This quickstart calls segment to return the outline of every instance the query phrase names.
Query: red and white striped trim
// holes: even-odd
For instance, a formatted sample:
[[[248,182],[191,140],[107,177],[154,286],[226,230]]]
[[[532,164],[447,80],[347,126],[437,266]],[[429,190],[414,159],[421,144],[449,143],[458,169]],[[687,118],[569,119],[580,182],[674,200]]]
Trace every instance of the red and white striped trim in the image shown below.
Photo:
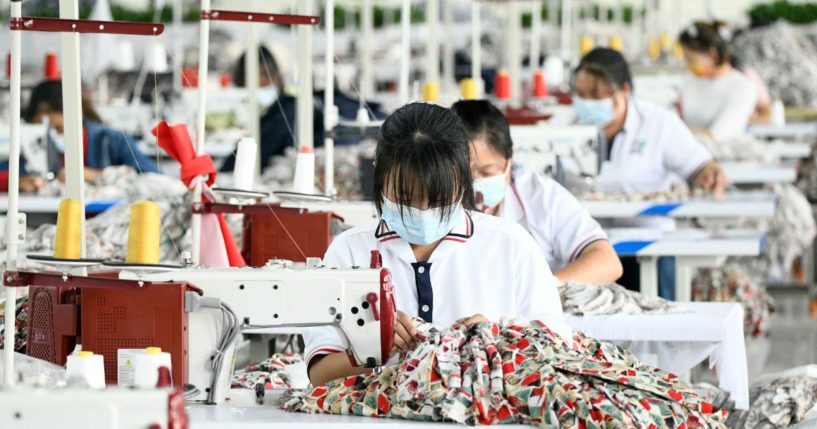
[[[597,236],[592,236],[586,239],[582,242],[576,248],[572,253],[568,261],[570,263],[574,262],[575,260],[587,246],[597,241],[604,240],[609,240],[604,236],[595,235]]]

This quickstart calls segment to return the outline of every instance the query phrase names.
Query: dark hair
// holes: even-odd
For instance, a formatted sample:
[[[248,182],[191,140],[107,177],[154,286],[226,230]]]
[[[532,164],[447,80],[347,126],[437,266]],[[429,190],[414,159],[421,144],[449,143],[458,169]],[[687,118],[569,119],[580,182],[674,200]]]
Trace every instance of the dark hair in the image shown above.
[[[600,47],[592,50],[583,57],[574,72],[573,79],[580,72],[584,72],[604,81],[613,86],[619,88],[623,88],[627,84],[632,92],[633,84],[632,76],[629,65],[621,53],[613,49],[604,47]]]
[[[265,46],[259,46],[258,50],[259,66],[259,72],[268,76],[270,80],[280,86],[283,82],[283,78],[277,62],[273,54]],[[246,50],[240,57],[234,68],[233,75],[233,80],[237,87],[245,87],[246,83]]]
[[[461,100],[451,105],[451,110],[460,117],[469,135],[471,141],[481,137],[492,147],[506,159],[511,159],[513,155],[513,145],[508,121],[501,111],[488,100]]]
[[[721,65],[732,61],[732,54],[729,42],[731,37],[725,23],[721,21],[705,22],[697,21],[686,28],[681,34],[679,39],[682,46],[686,49],[694,51],[707,53],[713,48],[716,50],[718,57],[716,64]]]
[[[375,154],[374,189],[374,200],[378,213],[382,213],[383,195],[388,186],[401,208],[401,217],[404,208],[409,206],[415,197],[428,201],[430,207],[449,207],[453,198],[462,199],[465,209],[472,209],[474,205],[470,164],[470,150],[468,136],[460,118],[448,109],[436,105],[424,103],[412,103],[399,108],[387,117],[381,127]],[[452,214],[447,210],[441,214],[445,219]]]
[[[62,80],[50,80],[48,81],[43,81],[34,87],[29,98],[29,102],[24,113],[24,119],[29,122],[32,122],[40,109],[44,104],[51,112],[63,113]],[[98,123],[103,123],[102,119],[95,109],[92,102],[88,98],[82,97],[81,104],[83,117]]]

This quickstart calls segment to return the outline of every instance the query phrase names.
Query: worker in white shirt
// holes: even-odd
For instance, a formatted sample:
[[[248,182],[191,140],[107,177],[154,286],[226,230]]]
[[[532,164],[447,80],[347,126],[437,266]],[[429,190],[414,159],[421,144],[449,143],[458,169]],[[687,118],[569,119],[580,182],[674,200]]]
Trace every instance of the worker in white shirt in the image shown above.
[[[383,266],[391,271],[397,309],[394,353],[412,348],[416,342],[411,316],[444,326],[460,321],[467,325],[483,321],[515,316],[542,321],[563,338],[572,339],[572,331],[565,322],[557,288],[557,283],[536,243],[522,227],[511,221],[473,211],[473,196],[468,136],[459,118],[448,109],[431,104],[415,103],[402,107],[389,116],[382,125],[375,156],[375,203],[380,219],[368,225],[350,229],[336,238],[325,255],[324,262],[329,267],[369,266],[372,250],[379,250]],[[312,328],[305,335],[305,352],[310,380],[315,386],[334,379],[365,372],[366,368],[356,368],[351,365],[340,337],[333,328]]]
[[[601,192],[656,193],[669,190],[673,176],[679,176],[691,185],[719,194],[723,193],[727,182],[725,174],[706,149],[694,136],[675,113],[650,102],[633,97],[633,83],[628,63],[620,53],[608,48],[597,48],[588,53],[581,61],[573,76],[573,104],[580,121],[601,126],[601,135],[605,141],[606,154],[596,185]],[[659,262],[659,295],[670,299],[674,298],[674,263],[672,259],[662,258]],[[621,284],[636,290],[639,280],[635,259],[623,258],[624,275],[620,280]],[[667,221],[662,227],[671,228],[675,225],[668,219],[638,219],[643,222]]]
[[[697,134],[716,142],[736,137],[744,134],[758,104],[758,95],[755,86],[749,78],[732,65],[732,54],[729,44],[730,34],[724,23],[716,21],[711,23],[695,22],[681,33],[680,38],[688,68],[693,74],[683,82],[680,91],[680,113],[686,123]]]
[[[512,166],[513,145],[508,121],[499,109],[486,100],[463,100],[454,104],[451,109],[460,116],[468,132],[471,143],[471,163],[477,209],[483,212],[518,222],[532,235],[542,250],[551,269],[558,278],[564,281],[577,281],[589,283],[604,284],[616,281],[622,274],[621,264],[606,235],[599,225],[573,195],[554,180],[540,176],[519,166]]]

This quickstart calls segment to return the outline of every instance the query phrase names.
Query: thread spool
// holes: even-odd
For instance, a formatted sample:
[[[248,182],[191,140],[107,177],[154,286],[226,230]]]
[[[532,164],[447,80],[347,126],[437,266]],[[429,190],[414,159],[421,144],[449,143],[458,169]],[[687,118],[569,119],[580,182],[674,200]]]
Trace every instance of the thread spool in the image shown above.
[[[134,361],[134,386],[138,388],[156,388],[159,380],[159,368],[164,367],[172,373],[171,357],[170,353],[164,352],[158,347],[148,347],[141,353],[136,354]]]
[[[92,352],[88,351],[81,351],[75,355],[70,355],[67,357],[66,372],[67,379],[76,378],[84,380],[91,389],[104,389],[105,385],[104,360],[102,355],[96,355]]]
[[[166,51],[163,45],[157,42],[152,42],[146,51],[145,58],[146,66],[148,71],[154,73],[162,73],[167,72],[169,68]]]
[[[620,36],[613,36],[610,40],[610,48],[619,52],[623,52],[623,42]]]
[[[781,99],[777,99],[772,103],[771,110],[771,124],[780,127],[785,126],[786,122],[785,113],[785,108],[784,104]]]
[[[545,72],[541,70],[537,70],[534,74],[534,84],[533,93],[534,97],[543,98],[549,95]]]
[[[466,78],[461,80],[460,85],[460,92],[462,100],[475,100],[479,98],[479,89],[476,80],[471,78]]]
[[[356,122],[363,124],[368,123],[369,121],[369,115],[367,109],[364,107],[359,107],[356,113]]]
[[[673,58],[678,59],[682,59],[684,54],[683,46],[679,40],[677,40],[674,42],[672,54]]]
[[[293,191],[295,192],[309,194],[313,193],[314,189],[315,165],[315,157],[311,147],[304,146],[300,148],[296,158],[296,162],[295,175],[293,183]]]
[[[497,74],[495,79],[495,83],[494,94],[497,99],[504,100],[509,100],[511,97],[511,87],[510,74],[504,70],[500,70]]]
[[[660,58],[661,52],[659,40],[654,38],[649,41],[648,48],[648,55],[651,59],[656,60]]]
[[[44,76],[45,80],[51,81],[60,79],[60,73],[58,60],[57,53],[50,52],[46,54],[44,66]]]
[[[117,52],[114,56],[114,61],[113,66],[115,70],[122,72],[130,71],[136,69],[136,62],[132,42],[125,40],[120,40],[117,44]]]
[[[252,190],[256,166],[258,146],[254,139],[245,137],[238,142],[234,172],[234,178],[233,187],[242,190]]]
[[[80,243],[81,239],[82,217],[82,207],[78,199],[63,199],[60,203],[58,211],[56,234],[55,238],[53,256],[60,259],[79,259],[81,256],[81,250]]]
[[[439,99],[439,84],[434,82],[427,82],[423,84],[421,94],[421,99],[426,102],[437,102]]]
[[[580,54],[582,58],[594,48],[594,43],[592,37],[588,35],[584,35],[580,40]]]
[[[558,56],[550,55],[545,59],[544,70],[549,84],[555,87],[562,85],[564,81],[564,73],[565,69],[564,62]]]
[[[127,253],[126,262],[133,264],[159,264],[160,237],[161,237],[160,227],[161,217],[159,205],[149,201],[137,201],[131,206]]]
[[[672,39],[669,34],[668,32],[663,32],[660,37],[660,41],[661,49],[664,53],[665,52],[669,53],[672,48]]]
[[[232,86],[232,75],[229,73],[225,72],[220,75],[220,84],[222,88],[227,88],[231,86]]]

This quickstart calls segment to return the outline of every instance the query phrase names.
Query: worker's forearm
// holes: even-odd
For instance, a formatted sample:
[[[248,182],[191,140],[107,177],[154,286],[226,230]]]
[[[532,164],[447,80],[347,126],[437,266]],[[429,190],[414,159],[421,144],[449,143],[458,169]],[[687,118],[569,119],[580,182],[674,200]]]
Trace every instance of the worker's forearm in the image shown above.
[[[349,376],[363,374],[370,371],[363,367],[356,367],[352,366],[345,352],[331,354],[326,356],[312,366],[309,372],[309,377],[313,386],[321,385],[331,380],[348,377]]]
[[[588,246],[575,261],[555,273],[556,277],[564,281],[574,281],[586,283],[603,284],[614,282],[620,278],[622,274],[622,268],[621,263],[615,252],[609,242],[605,240],[595,242]]]

